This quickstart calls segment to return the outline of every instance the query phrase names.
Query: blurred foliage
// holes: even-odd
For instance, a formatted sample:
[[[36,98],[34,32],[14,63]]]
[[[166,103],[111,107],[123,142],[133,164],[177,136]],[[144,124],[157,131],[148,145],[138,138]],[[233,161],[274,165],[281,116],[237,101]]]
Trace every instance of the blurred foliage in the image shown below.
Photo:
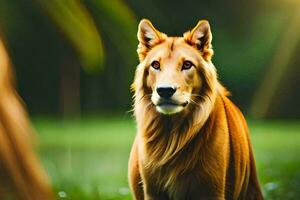
[[[101,39],[93,20],[91,16],[82,3],[78,0],[64,0],[66,1],[56,0],[47,1],[41,0],[37,0],[38,4],[40,4],[42,8],[49,16],[64,34],[70,41],[79,54],[79,56],[83,66],[89,71],[94,70],[98,68],[102,65],[103,57],[103,48]]]
[[[104,30],[116,49],[116,50],[120,52],[120,56],[123,58],[127,65],[132,65],[133,61],[134,55],[132,55],[132,50],[135,50],[137,41],[136,40],[137,19],[133,12],[130,10],[123,0],[115,0],[111,1],[101,0],[91,0],[90,4],[87,2],[90,8],[90,9],[94,11],[95,18],[102,24]]]
[[[299,12],[299,2],[295,0],[278,0],[271,3],[265,0],[243,1],[234,0],[226,1],[194,1],[188,2],[165,0],[142,1],[132,0],[66,0],[62,1],[56,0],[50,1],[34,0],[32,4],[22,0],[1,0],[0,5],[0,26],[6,36],[11,56],[16,69],[20,92],[32,113],[45,113],[58,114],[64,111],[62,103],[67,104],[72,104],[72,99],[83,112],[125,111],[130,109],[131,99],[129,89],[138,61],[136,53],[137,40],[136,35],[138,19],[149,18],[158,29],[171,35],[179,35],[194,26],[199,19],[208,19],[211,23],[215,53],[213,60],[218,70],[220,80],[232,91],[233,99],[243,111],[247,112],[259,87],[274,91],[272,97],[267,103],[268,107],[264,115],[271,117],[295,117],[300,116],[300,107],[296,105],[300,98],[294,91],[298,89],[299,81],[294,75],[300,73],[298,65],[300,61],[295,54],[289,56],[286,64],[281,66],[286,72],[276,81],[280,84],[273,84],[268,78],[268,74],[276,70],[273,61],[280,50],[279,42],[287,29],[294,13]],[[98,73],[86,73],[78,68],[82,66],[89,71],[100,68],[102,62],[103,70]],[[67,101],[61,100],[61,95],[71,93]],[[256,95],[255,101],[260,103],[264,95]],[[71,94],[77,91],[81,95],[74,99]],[[296,53],[300,46],[299,41],[295,40]],[[69,70],[64,70],[65,65],[70,65]],[[271,87],[264,87],[266,80]],[[262,94],[266,93],[265,89],[260,89]],[[80,76],[74,83],[74,77]],[[69,83],[69,87],[62,86]]]
[[[291,12],[288,24],[284,24],[289,28],[282,33],[281,38],[275,51],[272,61],[268,70],[265,74],[265,76],[262,80],[262,84],[258,89],[254,97],[254,101],[251,107],[252,114],[260,118],[264,117],[270,110],[274,110],[271,107],[271,102],[273,102],[273,98],[276,97],[276,91],[280,86],[284,85],[283,77],[287,74],[289,69],[295,67],[290,63],[293,57],[298,57],[298,44],[300,44],[300,9],[299,7],[298,12]],[[279,99],[282,100],[281,95],[278,95]],[[291,79],[291,76],[287,77]]]

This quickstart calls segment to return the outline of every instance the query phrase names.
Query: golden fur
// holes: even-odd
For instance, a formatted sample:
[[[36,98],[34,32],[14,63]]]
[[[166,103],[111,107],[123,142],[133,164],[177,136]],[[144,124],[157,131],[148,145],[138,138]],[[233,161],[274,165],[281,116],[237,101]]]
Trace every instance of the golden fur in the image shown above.
[[[201,199],[210,200],[234,200],[238,199],[257,200],[263,199],[257,178],[252,149],[248,134],[248,129],[243,116],[239,110],[228,98],[228,93],[218,81],[215,67],[211,61],[213,53],[211,43],[212,37],[208,21],[200,21],[194,29],[185,33],[182,37],[169,37],[155,29],[149,20],[142,20],[139,26],[138,37],[139,41],[138,52],[140,63],[137,69],[132,88],[134,92],[134,108],[137,125],[137,134],[132,149],[129,162],[129,183],[136,200],[197,200]],[[159,105],[160,98],[156,91],[157,86],[165,83],[176,85],[177,91],[172,97],[172,101],[179,102],[178,105],[164,110]],[[186,70],[182,67],[187,60],[194,65]],[[188,102],[186,106],[181,102]],[[153,66],[154,60],[157,63]]]
[[[25,111],[18,95],[13,86],[13,77],[8,56],[0,36],[0,172],[0,199],[37,200],[48,200],[53,199],[51,188],[46,175],[35,155],[32,149],[31,143],[32,135],[31,128]]]

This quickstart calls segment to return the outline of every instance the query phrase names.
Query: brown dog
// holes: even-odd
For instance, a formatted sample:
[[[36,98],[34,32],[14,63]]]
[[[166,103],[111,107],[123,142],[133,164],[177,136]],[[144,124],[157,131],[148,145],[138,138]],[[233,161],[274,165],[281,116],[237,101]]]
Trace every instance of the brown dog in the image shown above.
[[[217,80],[216,70],[211,60],[213,53],[211,44],[212,38],[209,23],[201,20],[194,29],[185,33],[182,37],[170,37],[156,30],[149,20],[142,20],[139,25],[138,36],[139,43],[138,52],[140,63],[137,68],[133,88],[135,95],[134,106],[138,132],[132,148],[129,164],[129,181],[136,200],[198,200],[202,199],[209,200],[259,200],[263,199],[256,173],[255,163],[249,138],[247,125],[241,111],[227,98],[228,93]]]

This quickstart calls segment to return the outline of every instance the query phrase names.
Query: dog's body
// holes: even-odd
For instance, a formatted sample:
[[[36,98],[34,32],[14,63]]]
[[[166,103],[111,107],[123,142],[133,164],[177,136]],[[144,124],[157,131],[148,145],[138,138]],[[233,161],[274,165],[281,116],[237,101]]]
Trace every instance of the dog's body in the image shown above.
[[[225,200],[237,199],[258,200],[263,199],[257,178],[254,159],[248,133],[248,129],[244,118],[240,111],[227,97],[228,93],[217,80],[215,69],[210,60],[213,53],[211,46],[211,35],[208,23],[201,20],[196,27],[181,38],[168,37],[164,34],[157,31],[148,20],[141,20],[138,36],[140,43],[138,50],[141,63],[138,67],[133,87],[135,94],[135,114],[137,122],[138,133],[132,148],[129,164],[129,181],[136,200]]]

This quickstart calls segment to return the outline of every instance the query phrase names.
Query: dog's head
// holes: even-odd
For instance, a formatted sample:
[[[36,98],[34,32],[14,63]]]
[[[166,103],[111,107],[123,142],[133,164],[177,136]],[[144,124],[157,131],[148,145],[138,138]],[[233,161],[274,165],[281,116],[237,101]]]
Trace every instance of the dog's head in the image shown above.
[[[188,111],[192,105],[197,106],[202,101],[209,100],[217,80],[215,68],[211,61],[213,53],[211,42],[212,36],[209,23],[205,20],[199,21],[195,28],[188,32],[184,33],[183,37],[170,37],[154,28],[150,21],[145,19],[140,22],[138,32],[138,37],[139,43],[137,52],[138,52],[140,63],[137,70],[135,80],[133,87],[136,93],[136,99],[140,92],[140,98],[148,98],[150,102],[156,109],[159,113],[169,115],[181,112]]]

